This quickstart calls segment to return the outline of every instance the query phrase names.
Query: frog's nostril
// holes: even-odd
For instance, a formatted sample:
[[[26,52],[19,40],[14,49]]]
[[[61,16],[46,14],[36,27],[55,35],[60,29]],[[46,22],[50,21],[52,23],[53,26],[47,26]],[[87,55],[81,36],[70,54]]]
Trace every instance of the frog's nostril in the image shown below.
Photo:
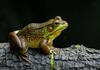
[[[61,24],[66,24],[64,23],[63,23]]]

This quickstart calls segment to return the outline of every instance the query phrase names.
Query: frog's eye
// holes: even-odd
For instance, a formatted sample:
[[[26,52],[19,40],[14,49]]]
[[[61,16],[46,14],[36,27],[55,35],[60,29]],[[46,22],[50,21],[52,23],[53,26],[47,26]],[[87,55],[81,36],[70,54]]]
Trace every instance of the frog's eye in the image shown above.
[[[56,25],[60,23],[59,22],[61,21],[57,20],[53,22],[56,24]]]

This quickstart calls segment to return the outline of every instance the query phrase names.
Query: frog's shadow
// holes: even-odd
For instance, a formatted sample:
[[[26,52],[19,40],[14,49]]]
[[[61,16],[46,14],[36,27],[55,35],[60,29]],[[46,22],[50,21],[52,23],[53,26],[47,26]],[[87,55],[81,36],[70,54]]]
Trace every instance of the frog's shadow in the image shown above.
[[[43,54],[41,50],[36,48],[37,49],[33,48],[34,49],[30,48],[29,48],[27,52],[28,55],[33,55],[34,56],[38,54]]]

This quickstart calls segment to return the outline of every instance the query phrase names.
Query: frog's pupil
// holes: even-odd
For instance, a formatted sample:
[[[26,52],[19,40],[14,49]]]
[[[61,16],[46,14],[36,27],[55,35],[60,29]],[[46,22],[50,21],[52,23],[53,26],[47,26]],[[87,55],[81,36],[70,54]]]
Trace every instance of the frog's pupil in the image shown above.
[[[60,23],[56,22],[55,25],[56,23],[56,25]]]

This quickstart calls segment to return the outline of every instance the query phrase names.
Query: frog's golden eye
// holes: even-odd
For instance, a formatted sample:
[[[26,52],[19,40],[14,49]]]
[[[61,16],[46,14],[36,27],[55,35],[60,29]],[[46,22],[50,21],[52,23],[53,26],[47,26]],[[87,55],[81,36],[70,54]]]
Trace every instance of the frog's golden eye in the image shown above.
[[[60,23],[60,20],[56,19],[54,22],[55,25],[56,23],[56,25]]]

